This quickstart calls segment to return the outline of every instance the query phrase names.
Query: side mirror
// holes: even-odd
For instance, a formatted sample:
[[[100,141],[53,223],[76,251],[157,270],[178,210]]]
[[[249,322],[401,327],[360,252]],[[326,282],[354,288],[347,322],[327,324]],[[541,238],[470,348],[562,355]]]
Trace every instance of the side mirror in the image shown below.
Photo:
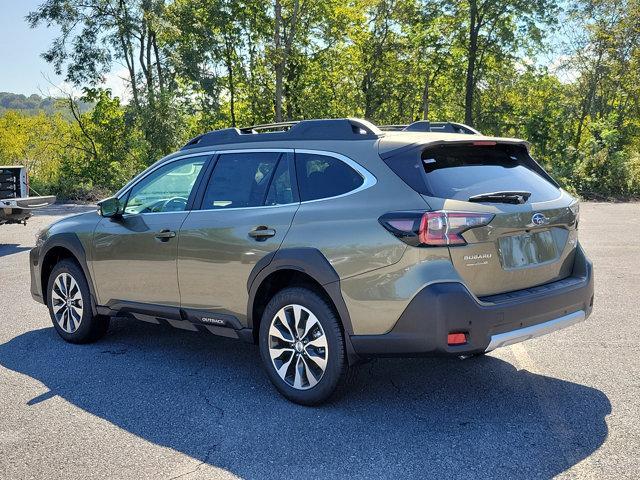
[[[98,211],[101,216],[108,218],[116,218],[122,216],[122,208],[123,206],[117,197],[111,197],[98,202]]]

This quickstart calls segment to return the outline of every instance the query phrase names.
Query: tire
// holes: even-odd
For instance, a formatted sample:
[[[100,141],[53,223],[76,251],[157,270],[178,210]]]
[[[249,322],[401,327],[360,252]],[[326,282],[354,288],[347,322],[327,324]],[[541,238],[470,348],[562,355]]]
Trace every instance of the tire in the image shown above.
[[[294,287],[281,290],[269,302],[263,314],[260,326],[259,339],[261,357],[268,376],[278,391],[290,401],[304,405],[317,405],[327,400],[345,382],[348,370],[343,333],[340,323],[330,304],[321,296],[307,288]],[[293,324],[298,324],[298,331],[294,333]]]
[[[97,340],[105,335],[109,326],[109,317],[92,315],[91,297],[87,281],[81,268],[76,262],[70,259],[65,259],[56,264],[49,277],[47,285],[47,304],[52,322],[58,334],[67,342],[78,344],[89,343]]]

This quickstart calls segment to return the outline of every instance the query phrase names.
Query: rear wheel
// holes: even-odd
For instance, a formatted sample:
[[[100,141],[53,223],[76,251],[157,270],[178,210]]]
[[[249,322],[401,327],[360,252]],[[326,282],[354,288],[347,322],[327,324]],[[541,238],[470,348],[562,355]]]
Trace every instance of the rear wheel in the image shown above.
[[[99,339],[107,332],[109,324],[109,317],[95,316],[92,313],[90,294],[87,281],[79,265],[74,260],[66,259],[56,264],[49,277],[47,289],[47,303],[54,327],[59,335],[66,341],[73,343],[88,343]]]
[[[282,395],[294,402],[306,405],[314,405],[327,400],[344,380],[348,369],[345,353],[344,339],[340,325],[333,310],[326,300],[313,291],[305,288],[287,288],[277,293],[268,304],[262,318],[259,335],[261,356],[269,378]]]

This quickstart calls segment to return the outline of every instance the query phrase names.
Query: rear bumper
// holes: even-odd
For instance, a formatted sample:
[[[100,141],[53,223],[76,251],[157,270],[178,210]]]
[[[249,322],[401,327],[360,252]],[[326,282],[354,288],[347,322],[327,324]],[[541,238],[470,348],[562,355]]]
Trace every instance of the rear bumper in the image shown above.
[[[590,315],[593,305],[593,266],[579,246],[575,256],[573,272],[570,277],[549,284],[500,295],[478,298],[471,294],[462,283],[452,282],[431,284],[420,291],[409,304],[392,330],[385,335],[362,335],[350,336],[355,351],[361,355],[394,356],[409,356],[434,354],[455,355],[465,355],[484,352],[530,339],[572,325],[585,319]],[[464,345],[447,345],[447,335],[454,332],[465,332],[467,341]]]

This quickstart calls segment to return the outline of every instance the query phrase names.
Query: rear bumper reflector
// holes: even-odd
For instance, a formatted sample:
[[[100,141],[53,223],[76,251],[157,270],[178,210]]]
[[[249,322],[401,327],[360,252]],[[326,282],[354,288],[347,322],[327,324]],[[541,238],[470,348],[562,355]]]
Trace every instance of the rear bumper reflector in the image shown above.
[[[447,342],[449,346],[462,345],[467,343],[466,334],[464,333],[449,333],[447,338]]]

